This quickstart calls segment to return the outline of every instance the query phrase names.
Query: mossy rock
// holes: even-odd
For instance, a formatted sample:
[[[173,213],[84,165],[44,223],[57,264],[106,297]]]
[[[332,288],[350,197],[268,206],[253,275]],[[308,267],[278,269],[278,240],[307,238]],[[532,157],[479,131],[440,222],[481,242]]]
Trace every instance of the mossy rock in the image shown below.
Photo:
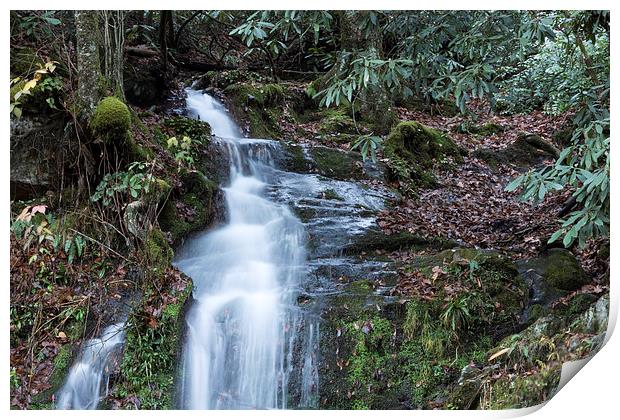
[[[169,233],[173,244],[179,245],[187,235],[204,228],[213,220],[217,211],[217,196],[219,189],[216,183],[206,178],[200,171],[182,172],[182,187],[170,197],[164,206],[159,216],[159,223],[162,230]]]
[[[452,131],[460,133],[466,133],[473,134],[485,137],[495,134],[502,133],[507,129],[505,127],[499,124],[491,122],[486,123],[482,125],[478,125],[474,124],[469,121],[466,121],[453,127]]]
[[[543,368],[534,374],[526,376],[516,375],[512,375],[501,378],[488,387],[485,393],[487,397],[480,399],[484,402],[481,408],[495,410],[524,408],[533,406],[551,398],[555,392],[560,380],[561,370],[561,365],[553,365],[548,367]]]
[[[116,138],[124,138],[131,126],[131,114],[127,106],[118,98],[111,96],[101,100],[97,106],[93,115],[90,121],[91,128],[96,135],[104,137],[107,139]]]
[[[152,318],[144,313],[144,305],[150,305],[152,295],[161,293],[156,290],[147,290],[143,299],[131,312],[128,325],[125,345],[120,374],[111,392],[112,398],[124,398],[130,395],[137,397],[141,409],[173,409],[176,391],[175,384],[181,354],[185,312],[191,300],[193,285],[190,278],[182,277],[188,281],[180,290],[173,288],[166,290],[167,298],[158,314]]]
[[[176,136],[187,136],[196,142],[206,145],[211,141],[211,126],[206,122],[181,116],[175,116],[164,119],[164,126],[173,130]],[[164,147],[167,147],[167,144],[163,144]]]
[[[393,175],[398,179],[405,190],[413,191],[417,187],[426,187],[433,186],[435,182],[433,175],[428,171],[435,164],[447,158],[451,158],[458,163],[462,161],[461,149],[445,134],[437,130],[425,126],[416,121],[400,122],[390,133],[384,144],[384,154]]]
[[[333,109],[329,108],[320,113],[319,131],[324,134],[334,134],[338,133],[351,134],[356,134],[357,132],[355,124],[348,110],[343,107]]]
[[[578,289],[585,285],[589,282],[589,278],[572,253],[565,249],[557,248],[548,250],[539,257],[526,261],[524,267],[527,269],[534,270],[539,273],[547,284],[552,287],[564,291],[573,291]]]
[[[151,270],[158,270],[162,272],[171,265],[172,259],[174,254],[172,249],[168,243],[162,231],[158,229],[151,229],[146,238],[144,246],[145,254]]]
[[[501,165],[509,165],[524,169],[536,166],[542,164],[545,160],[556,159],[559,155],[558,149],[553,145],[537,135],[528,133],[521,133],[513,143],[506,147],[498,150],[485,148],[479,149],[473,152],[473,156],[486,162],[493,167],[497,167]]]
[[[365,253],[371,253],[378,250],[391,252],[396,251],[417,249],[415,250],[428,249],[442,250],[447,248],[451,248],[457,245],[455,242],[439,238],[427,238],[407,232],[400,232],[388,235],[380,231],[372,230],[363,236],[355,239],[353,243],[344,248],[343,253],[349,255]]]

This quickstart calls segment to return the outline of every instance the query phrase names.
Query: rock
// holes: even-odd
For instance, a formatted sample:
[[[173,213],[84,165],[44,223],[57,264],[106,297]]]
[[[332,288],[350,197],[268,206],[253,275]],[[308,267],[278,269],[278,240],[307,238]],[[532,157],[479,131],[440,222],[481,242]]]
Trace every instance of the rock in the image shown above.
[[[123,219],[128,231],[137,239],[142,241],[146,239],[146,232],[150,227],[144,225],[145,220],[148,222],[144,217],[142,210],[145,206],[143,201],[137,201],[129,202],[125,208]]]
[[[320,146],[312,147],[301,146],[290,143],[283,143],[283,151],[276,158],[276,163],[278,167],[290,172],[301,173],[316,173],[332,179],[343,180],[378,179],[384,179],[385,167],[380,163],[373,163],[369,160],[363,163],[360,153]]]
[[[469,409],[476,408],[482,386],[482,380],[485,375],[485,372],[477,366],[472,364],[465,366],[462,370],[456,385],[449,395],[446,401],[446,405],[451,408],[464,409]]]
[[[415,121],[400,122],[390,133],[384,143],[384,155],[387,159],[392,174],[400,183],[402,188],[410,192],[419,187],[426,187],[435,185],[435,179],[431,173],[426,171],[435,164],[447,158],[451,158],[458,162],[462,161],[462,151],[447,135],[439,131],[425,126]]]
[[[354,242],[344,248],[343,253],[346,255],[366,253],[371,253],[374,251],[387,251],[389,252],[402,250],[421,249],[433,249],[440,250],[454,247],[459,245],[456,242],[439,238],[427,238],[407,232],[401,232],[389,235],[377,230],[371,230],[361,237],[355,238]]]
[[[557,291],[566,292],[577,290],[589,282],[589,278],[572,253],[566,249],[554,248],[546,251],[538,257],[520,263],[520,271],[532,271],[539,276],[544,283],[541,287],[541,292],[546,296],[541,296],[541,302],[547,301],[550,297],[547,294]],[[556,290],[544,290],[547,286]]]
[[[10,121],[10,167],[11,199],[22,200],[41,195],[55,184],[62,165],[61,157],[65,149],[65,143],[63,139],[64,117],[59,114],[45,114],[29,115],[24,114],[20,119],[12,117]]]
[[[520,133],[516,140],[511,144],[505,148],[497,150],[495,149],[484,148],[474,151],[473,156],[486,162],[495,168],[501,164],[510,165],[523,169],[528,168],[542,164],[546,160],[559,158],[559,150],[552,144],[536,134],[524,133]]]

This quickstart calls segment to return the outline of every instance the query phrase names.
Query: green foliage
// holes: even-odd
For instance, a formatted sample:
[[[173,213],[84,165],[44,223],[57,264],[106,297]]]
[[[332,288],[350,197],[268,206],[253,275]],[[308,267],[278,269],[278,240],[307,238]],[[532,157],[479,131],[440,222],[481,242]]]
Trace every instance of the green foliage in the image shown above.
[[[23,15],[17,15],[18,23],[19,28],[28,36],[34,37],[43,35],[44,36],[52,35],[49,26],[57,26],[61,24],[61,22],[58,18],[54,17],[56,11],[30,11]]]
[[[564,49],[565,53],[557,58],[560,66],[564,66],[563,72],[570,71],[574,73],[569,77],[555,77],[570,84],[569,89],[552,106],[558,110],[571,109],[576,112],[573,122],[574,129],[570,145],[563,150],[554,165],[529,172],[517,178],[505,188],[509,191],[523,188],[522,199],[542,202],[548,192],[570,188],[577,203],[577,208],[564,219],[560,228],[550,237],[550,243],[562,238],[564,246],[569,247],[577,240],[581,248],[589,238],[609,235],[610,212],[609,193],[610,156],[609,69],[609,12],[584,11],[562,13],[559,23],[566,38]],[[565,65],[574,54],[578,65],[572,67]],[[543,61],[540,66],[548,67]]]
[[[23,244],[23,249],[26,251],[34,246],[36,250],[27,263],[31,264],[37,261],[40,255],[51,253],[45,246],[50,246],[51,250],[56,253],[64,250],[70,264],[77,258],[81,258],[84,254],[86,246],[86,242],[83,236],[75,232],[67,232],[63,223],[54,217],[51,213],[47,213],[47,207],[43,205],[26,206],[18,217],[11,223],[10,230],[14,234],[16,239]]]
[[[91,128],[96,135],[105,137],[107,139],[124,138],[131,125],[131,115],[126,105],[119,99],[113,96],[102,99],[98,104],[90,122]]]
[[[150,173],[146,173],[147,164],[140,162],[134,162],[129,167],[127,172],[118,172],[111,174],[106,174],[98,185],[95,192],[91,197],[91,202],[100,202],[106,207],[113,205],[117,206],[121,203],[124,203],[136,199],[142,195],[148,193],[154,178]]]
[[[419,186],[432,186],[435,178],[425,170],[438,163],[445,163],[449,160],[461,161],[460,151],[454,142],[445,134],[439,131],[425,126],[415,121],[400,122],[390,133],[384,143],[384,155],[387,159],[391,170],[400,183],[404,192],[415,194],[415,188]]]
[[[564,149],[554,165],[540,170],[532,170],[517,178],[506,186],[506,190],[513,191],[519,188],[523,188],[522,198],[526,200],[542,201],[548,192],[561,190],[567,186],[574,189],[573,195],[579,205],[578,209],[570,213],[566,219],[562,220],[562,225],[549,240],[550,244],[562,237],[564,246],[569,246],[577,240],[581,248],[590,237],[609,236],[610,210],[610,194],[609,117],[605,109],[601,117],[574,131],[572,145]]]
[[[211,131],[208,123],[198,120],[179,116],[175,116],[164,119],[164,126],[174,130],[175,136],[182,137],[188,137],[194,141],[204,145],[208,144],[211,138]]]
[[[173,155],[178,165],[177,171],[180,171],[183,165],[187,166],[191,168],[194,164],[194,158],[192,155],[192,139],[187,136],[183,136],[180,142],[176,137],[172,137],[167,141],[167,145],[168,149]]]
[[[54,61],[51,61],[39,66],[30,79],[24,79],[17,77],[11,80],[10,97],[10,112],[18,118],[22,115],[24,106],[33,107],[40,104],[46,104],[46,107],[57,109],[56,103],[63,87],[61,79],[52,75],[58,63]]]
[[[373,162],[377,162],[377,157],[376,152],[380,145],[382,139],[378,136],[365,135],[359,137],[351,146],[351,150],[359,150],[362,156],[364,162],[369,156]]]
[[[465,295],[452,299],[446,304],[445,308],[440,317],[442,323],[445,328],[449,328],[453,331],[457,331],[467,327],[471,322],[472,315],[469,311],[469,297]]]

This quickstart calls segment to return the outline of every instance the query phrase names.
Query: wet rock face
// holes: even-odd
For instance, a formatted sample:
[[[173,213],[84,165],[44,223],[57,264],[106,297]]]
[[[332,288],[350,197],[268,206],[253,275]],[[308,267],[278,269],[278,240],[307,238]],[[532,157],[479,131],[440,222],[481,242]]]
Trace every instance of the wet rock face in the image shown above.
[[[55,118],[47,114],[39,115],[24,115],[19,119],[11,118],[10,125],[11,130],[10,145],[11,150],[10,157],[10,167],[11,195],[12,199],[26,199],[39,195],[55,184],[54,180],[59,170],[59,157],[62,152],[62,142],[64,122],[62,117]]]

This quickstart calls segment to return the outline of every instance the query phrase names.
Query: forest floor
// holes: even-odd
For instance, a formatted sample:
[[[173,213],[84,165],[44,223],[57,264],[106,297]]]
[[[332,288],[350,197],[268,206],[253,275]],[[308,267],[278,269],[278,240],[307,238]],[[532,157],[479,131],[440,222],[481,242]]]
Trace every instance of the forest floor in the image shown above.
[[[543,202],[535,204],[521,200],[518,192],[508,192],[504,190],[508,183],[522,173],[524,169],[505,161],[493,168],[486,162],[473,156],[473,152],[482,148],[496,150],[504,149],[513,143],[521,132],[536,134],[553,143],[553,136],[570,121],[571,115],[552,116],[539,111],[523,114],[499,115],[492,112],[486,102],[474,99],[468,105],[471,114],[451,116],[400,107],[395,108],[400,121],[417,121],[427,126],[447,132],[452,139],[468,153],[456,168],[436,168],[433,172],[439,184],[436,188],[419,189],[417,197],[398,200],[381,214],[377,224],[388,234],[405,231],[427,237],[439,237],[456,240],[464,246],[505,251],[514,259],[532,258],[547,246],[547,240],[559,227],[558,214],[572,193],[572,189],[547,193]],[[349,150],[351,144],[336,141],[320,132],[320,122],[315,121],[291,125],[284,117],[281,122],[284,138],[311,145],[319,145]],[[605,275],[610,261],[600,258],[598,252],[605,240],[590,240],[583,249],[575,249],[574,253],[587,273],[595,280],[598,293],[607,290]],[[494,124],[500,126],[503,130],[486,135],[463,132],[457,128],[473,120],[479,126]],[[410,252],[398,252],[391,256],[398,260],[408,260],[414,255]],[[553,160],[546,160],[544,164],[552,164]],[[555,144],[558,148],[562,149],[562,144]],[[379,161],[384,160],[379,152]]]

